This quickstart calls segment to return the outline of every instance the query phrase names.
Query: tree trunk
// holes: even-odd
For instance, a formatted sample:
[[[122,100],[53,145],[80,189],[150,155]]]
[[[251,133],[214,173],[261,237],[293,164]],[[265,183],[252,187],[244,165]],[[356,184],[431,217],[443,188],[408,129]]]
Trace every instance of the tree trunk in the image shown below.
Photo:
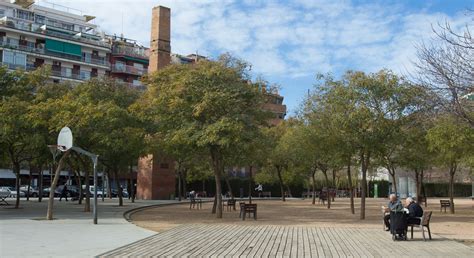
[[[178,176],[178,201],[182,202],[182,177],[181,172],[180,165],[178,162],[178,174],[177,172]]]
[[[32,174],[32,169],[34,169],[30,163],[29,173],[28,182],[27,190],[26,199],[28,201],[29,201],[30,189]]]
[[[232,188],[229,180],[229,176],[227,175],[225,175],[225,179],[228,190],[229,194],[230,192],[231,199],[234,199],[234,196]]]
[[[43,166],[40,166],[38,181],[38,202],[42,202],[43,192]]]
[[[423,180],[424,182],[424,170],[421,170],[420,179],[420,183],[421,191],[425,201],[425,207],[427,207],[427,199],[425,190]]]
[[[76,183],[78,187],[79,195],[79,199],[78,197],[79,203],[77,204],[81,204],[82,188],[80,175],[80,171],[76,170],[78,169],[73,169],[73,171]]]
[[[282,178],[281,172],[281,168],[280,166],[276,166],[277,173],[280,186],[281,191],[282,201],[284,202],[286,201],[284,188],[284,184]]]
[[[316,198],[315,194],[316,190],[316,183],[315,176],[316,170],[313,170],[312,175],[311,173],[312,181],[312,204],[315,205]]]
[[[222,194],[221,177],[222,165],[221,167],[222,158],[220,157],[220,153],[218,153],[218,150],[213,149],[211,151],[212,165],[214,170],[216,187],[216,217],[218,218],[222,218]]]
[[[216,214],[217,204],[217,195],[215,195],[213,203],[212,214]]]
[[[55,174],[53,181],[51,183],[50,191],[49,196],[47,212],[46,218],[47,220],[51,220],[53,219],[53,215],[54,195],[56,186],[59,180],[60,175],[60,171],[61,171],[66,160],[70,153],[70,149],[63,154],[63,155],[59,161]]]
[[[115,181],[118,194],[119,202],[119,206],[123,206],[123,199],[122,192],[122,188],[119,181],[118,174],[118,169],[114,169],[113,171],[114,175],[114,181]]]
[[[324,173],[326,188],[327,186],[327,208],[330,209],[331,205],[330,187],[330,182],[327,174],[327,170],[326,169],[322,169],[323,175]]]
[[[186,169],[182,172],[184,172],[182,176],[182,181],[183,191],[183,195],[184,199],[187,199],[186,192],[187,194],[187,186],[186,179],[187,175],[187,171]]]
[[[392,167],[388,166],[387,168],[392,179],[392,190],[394,194],[398,196],[397,193],[398,193],[397,188],[397,184],[395,174],[395,169]]]
[[[13,162],[13,169],[16,176],[15,187],[16,185],[16,196],[15,209],[17,209],[19,208],[20,200],[20,164],[19,162],[15,162],[14,164]]]
[[[130,193],[127,194],[129,194],[131,199],[132,199],[132,203],[136,202],[135,201],[135,183],[133,181],[133,166],[134,165],[130,164],[130,171],[129,169],[130,177]]]
[[[420,175],[420,171],[419,173],[418,169],[416,169],[414,170],[415,174],[416,192],[416,199],[418,204],[420,204],[421,196],[421,190],[420,177],[419,179]]]
[[[85,203],[84,212],[90,212],[90,199],[91,195],[90,190],[90,183],[89,170],[86,166],[85,168]]]
[[[362,167],[362,171],[361,190],[361,205],[360,218],[361,220],[365,219],[365,200],[367,192],[367,171],[369,163],[370,157],[370,153],[369,151],[366,155],[362,150],[360,156]]]
[[[337,186],[336,181],[336,169],[332,169],[332,186],[335,190],[336,188],[336,184]]]
[[[252,193],[253,189],[252,182],[252,171],[253,167],[251,165],[249,168],[249,181],[248,188],[249,202],[251,205],[252,201]]]
[[[108,198],[111,199],[112,199],[112,192],[110,176],[110,170],[108,169],[106,174],[107,180],[106,178],[107,184],[107,190]]]
[[[350,201],[351,213],[354,214],[355,214],[354,198],[354,194],[352,182],[351,171],[351,161],[349,160],[347,167],[348,185],[349,185],[350,197]]]
[[[450,213],[453,214],[455,213],[454,202],[453,203],[454,191],[454,176],[457,168],[457,164],[452,164],[450,170],[450,174],[449,191],[449,196],[451,204],[450,207]]]

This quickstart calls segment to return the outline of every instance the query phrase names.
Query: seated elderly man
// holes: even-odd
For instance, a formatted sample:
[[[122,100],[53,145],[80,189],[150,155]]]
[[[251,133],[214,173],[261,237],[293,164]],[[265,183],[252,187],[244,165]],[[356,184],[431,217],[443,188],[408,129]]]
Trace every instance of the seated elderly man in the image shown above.
[[[410,197],[408,197],[407,199],[406,197],[405,203],[406,207],[409,211],[407,219],[407,224],[420,224],[420,219],[418,218],[423,216],[423,210],[421,206],[417,203]]]
[[[395,194],[391,194],[389,197],[390,200],[388,204],[388,207],[382,206],[383,211],[387,213],[391,212],[392,211],[398,212],[403,210],[403,206]],[[384,222],[386,227],[386,231],[389,231],[390,229],[390,214],[386,214],[384,217]]]

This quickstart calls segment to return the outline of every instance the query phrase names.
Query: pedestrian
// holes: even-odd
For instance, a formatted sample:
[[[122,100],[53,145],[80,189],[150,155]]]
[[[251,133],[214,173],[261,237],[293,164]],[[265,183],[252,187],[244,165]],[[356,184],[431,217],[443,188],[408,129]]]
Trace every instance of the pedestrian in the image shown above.
[[[66,183],[65,183],[61,192],[60,198],[59,201],[61,201],[63,197],[67,200],[65,201],[68,201],[67,196],[67,189],[68,191],[67,187]]]

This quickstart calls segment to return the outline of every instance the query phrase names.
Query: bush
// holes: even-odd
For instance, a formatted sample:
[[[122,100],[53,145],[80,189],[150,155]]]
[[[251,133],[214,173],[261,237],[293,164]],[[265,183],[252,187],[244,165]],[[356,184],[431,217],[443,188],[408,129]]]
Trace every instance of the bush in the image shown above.
[[[449,183],[424,183],[425,191],[427,197],[445,197],[449,196]],[[470,197],[472,194],[472,185],[470,184],[456,183],[454,185],[454,194],[453,192],[454,197]]]

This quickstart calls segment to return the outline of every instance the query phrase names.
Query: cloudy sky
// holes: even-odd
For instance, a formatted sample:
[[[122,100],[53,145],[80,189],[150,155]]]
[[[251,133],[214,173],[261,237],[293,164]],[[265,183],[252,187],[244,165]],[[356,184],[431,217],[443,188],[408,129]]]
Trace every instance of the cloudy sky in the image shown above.
[[[331,73],[337,76],[349,69],[372,72],[384,68],[391,69],[399,73],[405,74],[413,69],[412,63],[415,59],[415,44],[429,40],[434,37],[430,26],[449,21],[454,28],[461,28],[467,24],[473,25],[473,16],[467,15],[466,8],[474,9],[474,0],[413,0],[383,1],[293,0],[280,1],[246,0],[85,0],[48,0],[48,2],[64,5],[80,10],[87,14],[96,16],[95,23],[108,34],[123,33],[125,37],[135,39],[144,45],[149,46],[149,32],[151,20],[151,7],[158,5],[170,7],[172,14],[172,52],[181,54],[198,53],[206,56],[215,57],[222,53],[227,52],[251,62],[254,75],[261,75],[272,83],[280,83],[290,114],[295,110],[307,91],[315,82],[315,74],[320,73]]]

